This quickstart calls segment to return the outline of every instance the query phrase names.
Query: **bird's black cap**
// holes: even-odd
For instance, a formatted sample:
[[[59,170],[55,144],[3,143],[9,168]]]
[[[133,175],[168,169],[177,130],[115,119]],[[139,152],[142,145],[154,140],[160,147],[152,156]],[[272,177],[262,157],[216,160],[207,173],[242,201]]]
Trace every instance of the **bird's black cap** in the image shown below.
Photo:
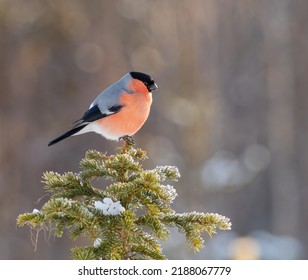
[[[140,72],[130,72],[130,76],[131,74],[132,78],[137,79],[143,82],[147,87],[150,92],[157,89],[158,88],[156,84],[150,75]]]

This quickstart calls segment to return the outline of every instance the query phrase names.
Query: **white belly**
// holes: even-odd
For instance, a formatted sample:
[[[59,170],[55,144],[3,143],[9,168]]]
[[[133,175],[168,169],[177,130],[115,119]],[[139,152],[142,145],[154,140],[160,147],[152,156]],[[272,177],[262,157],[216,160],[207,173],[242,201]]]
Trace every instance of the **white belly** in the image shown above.
[[[90,132],[94,132],[101,135],[107,139],[112,140],[116,140],[125,135],[112,134],[108,131],[101,127],[98,123],[94,122],[92,122],[86,126],[78,132],[72,136],[79,135]]]

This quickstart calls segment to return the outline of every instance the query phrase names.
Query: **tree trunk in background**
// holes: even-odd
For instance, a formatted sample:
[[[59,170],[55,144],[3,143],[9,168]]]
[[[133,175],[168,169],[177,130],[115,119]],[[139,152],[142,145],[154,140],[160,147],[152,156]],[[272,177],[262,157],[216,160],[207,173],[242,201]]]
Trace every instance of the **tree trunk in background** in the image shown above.
[[[292,44],[290,31],[291,25],[292,12],[290,12],[290,0],[277,0],[275,1],[263,1],[262,19],[264,34],[264,52],[266,55],[266,71],[267,81],[266,86],[268,94],[268,145],[271,152],[272,158],[269,172],[270,184],[272,191],[272,230],[274,234],[298,236],[299,214],[299,192],[298,181],[296,176],[295,133],[295,106],[293,60]]]

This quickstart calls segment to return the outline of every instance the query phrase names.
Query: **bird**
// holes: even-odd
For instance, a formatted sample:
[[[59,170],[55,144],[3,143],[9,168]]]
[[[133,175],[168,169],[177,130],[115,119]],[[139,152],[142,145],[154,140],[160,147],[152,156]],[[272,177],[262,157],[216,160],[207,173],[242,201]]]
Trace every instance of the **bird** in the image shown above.
[[[148,118],[152,102],[152,92],[159,88],[150,75],[140,72],[131,71],[103,91],[96,97],[82,117],[73,123],[73,127],[69,130],[48,143],[49,147],[71,136],[79,135],[90,132],[98,133],[107,139],[116,141],[123,140],[127,141],[132,140],[132,136],[142,127]]]

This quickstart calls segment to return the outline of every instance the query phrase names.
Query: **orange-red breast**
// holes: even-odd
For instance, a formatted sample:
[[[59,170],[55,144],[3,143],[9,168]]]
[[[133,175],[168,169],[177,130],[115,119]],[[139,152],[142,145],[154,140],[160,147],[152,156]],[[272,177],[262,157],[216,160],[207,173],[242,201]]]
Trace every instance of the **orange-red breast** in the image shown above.
[[[89,132],[95,132],[111,140],[118,140],[121,138],[134,135],[143,125],[149,116],[152,99],[152,92],[158,88],[151,76],[140,72],[129,72],[116,82],[99,94],[84,114],[82,118],[75,122],[75,125],[68,131],[53,140],[49,142],[48,146],[52,145],[70,136],[78,135]]]

